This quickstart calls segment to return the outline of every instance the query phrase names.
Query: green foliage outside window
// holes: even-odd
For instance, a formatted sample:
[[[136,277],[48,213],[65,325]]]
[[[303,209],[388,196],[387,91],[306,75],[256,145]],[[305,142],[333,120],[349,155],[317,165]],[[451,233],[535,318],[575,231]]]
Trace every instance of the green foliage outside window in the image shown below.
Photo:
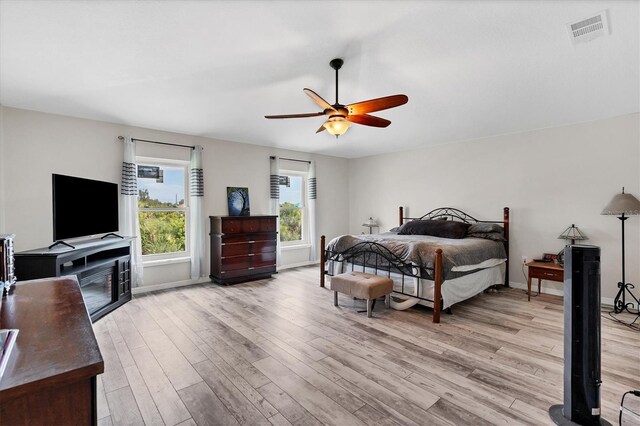
[[[288,202],[280,204],[280,241],[284,242],[289,241],[298,241],[302,240],[302,208]]]
[[[185,240],[186,226],[186,221],[185,212],[180,210],[172,211],[151,211],[142,209],[176,209],[184,207],[184,200],[180,200],[177,204],[164,202],[149,197],[148,190],[140,190],[138,199],[139,213],[139,220],[142,250],[143,255],[181,252],[185,251],[186,244]]]

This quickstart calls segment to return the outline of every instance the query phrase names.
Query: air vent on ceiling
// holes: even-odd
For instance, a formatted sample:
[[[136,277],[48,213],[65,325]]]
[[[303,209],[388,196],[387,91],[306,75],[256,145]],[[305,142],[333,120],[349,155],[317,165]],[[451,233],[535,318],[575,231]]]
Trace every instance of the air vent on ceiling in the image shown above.
[[[567,30],[568,28],[570,38],[573,44],[587,42],[599,37],[609,35],[609,27],[607,17],[607,11],[605,10],[593,16],[571,23],[567,24]]]

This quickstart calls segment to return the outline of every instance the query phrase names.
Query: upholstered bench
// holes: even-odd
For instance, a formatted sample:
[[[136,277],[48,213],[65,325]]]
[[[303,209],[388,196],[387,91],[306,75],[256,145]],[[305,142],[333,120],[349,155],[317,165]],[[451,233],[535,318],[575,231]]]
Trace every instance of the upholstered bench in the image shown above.
[[[393,290],[393,280],[387,277],[361,272],[352,271],[336,275],[331,278],[330,284],[331,288],[334,292],[334,306],[338,306],[338,293],[346,294],[359,299],[363,299],[367,301],[367,317],[372,318],[373,303],[378,297],[385,296],[385,303],[388,308],[390,304],[390,295]]]

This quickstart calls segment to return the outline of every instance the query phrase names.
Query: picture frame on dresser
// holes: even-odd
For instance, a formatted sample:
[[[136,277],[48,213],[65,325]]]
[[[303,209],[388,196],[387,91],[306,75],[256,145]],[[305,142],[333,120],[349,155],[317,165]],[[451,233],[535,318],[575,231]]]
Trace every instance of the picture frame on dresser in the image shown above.
[[[227,194],[228,210],[229,216],[250,216],[250,210],[249,189],[245,187],[227,187]]]

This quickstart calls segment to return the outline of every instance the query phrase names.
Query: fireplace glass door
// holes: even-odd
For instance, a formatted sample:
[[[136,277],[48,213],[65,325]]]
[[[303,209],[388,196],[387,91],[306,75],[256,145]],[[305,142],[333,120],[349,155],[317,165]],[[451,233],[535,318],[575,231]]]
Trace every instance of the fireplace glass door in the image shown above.
[[[86,277],[82,277],[81,281],[82,285],[81,290],[89,313],[92,314],[104,307],[110,304],[113,300],[113,288],[114,267],[109,267]]]

